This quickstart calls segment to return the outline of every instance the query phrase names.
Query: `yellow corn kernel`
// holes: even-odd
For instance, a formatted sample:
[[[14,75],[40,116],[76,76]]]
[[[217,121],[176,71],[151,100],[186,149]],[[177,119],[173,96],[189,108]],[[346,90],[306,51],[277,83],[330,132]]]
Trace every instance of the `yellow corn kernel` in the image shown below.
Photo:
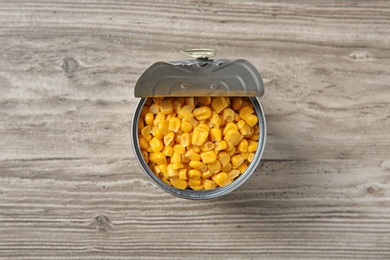
[[[150,153],[149,156],[149,161],[156,164],[161,165],[166,165],[167,163],[166,157],[163,153],[159,152],[155,152],[157,153]]]
[[[192,187],[196,187],[201,185],[202,181],[202,179],[201,178],[197,179],[191,179],[191,177],[188,181],[188,185],[193,189],[195,189]]]
[[[212,180],[210,180],[206,179],[204,183],[204,189],[207,190],[211,190],[216,188],[217,186],[217,184]]]
[[[211,129],[210,130],[210,140],[213,142],[221,141],[222,139],[222,133],[221,129],[217,128],[213,128]]]
[[[196,127],[202,128],[206,130],[208,133],[210,130],[210,128],[207,124],[203,123],[198,123],[200,124]]]
[[[165,156],[170,157],[173,155],[173,147],[170,145],[168,145],[164,147],[162,151],[162,152]]]
[[[141,110],[140,117],[144,118],[147,113],[149,113],[149,105],[144,105]]]
[[[153,114],[149,112],[149,114],[148,112],[145,116],[145,119],[144,120],[147,125],[151,127],[153,126],[154,116]]]
[[[258,117],[255,115],[249,115],[244,119],[246,123],[252,127],[257,124],[258,120]]]
[[[242,120],[238,113],[235,113],[234,121],[237,122],[241,120]]]
[[[165,97],[153,97],[152,99],[154,103],[159,104],[163,101]]]
[[[251,107],[247,105],[244,105],[240,108],[239,113],[240,117],[245,120],[248,116],[254,113],[254,111]]]
[[[219,151],[227,149],[227,142],[224,140],[221,141],[213,143],[215,144],[214,150],[215,148],[215,151]]]
[[[241,136],[239,132],[236,130],[230,129],[232,130],[227,131],[226,136],[225,134],[224,139],[225,141],[234,145],[237,145],[239,141]]]
[[[233,168],[231,163],[229,161],[226,165],[221,167],[221,171],[226,172],[228,172]]]
[[[179,178],[169,178],[169,180],[173,187],[183,190],[187,188],[187,184],[186,180],[183,180]]]
[[[174,132],[169,132],[168,135],[164,136],[163,141],[165,146],[167,146],[173,144],[175,135]]]
[[[143,150],[141,152],[144,159],[146,163],[149,163],[149,153],[147,151]]]
[[[156,165],[152,167],[152,171],[156,174],[155,175],[159,176],[162,175],[162,172],[158,165]]]
[[[190,159],[189,159],[183,155],[182,154],[181,162],[187,164],[190,162]]]
[[[233,123],[234,122],[230,122],[226,124],[223,130],[223,135],[226,135],[229,130],[234,130],[238,131],[238,127],[237,124]]]
[[[192,169],[188,171],[189,180],[190,179],[197,180],[201,178],[201,173],[200,171],[195,169]]]
[[[239,129],[239,130],[242,136],[243,135],[244,137],[248,137],[252,135],[253,131],[253,129],[248,124],[244,122],[244,125],[240,128]]]
[[[153,123],[153,124],[157,126],[158,124],[159,126],[160,122],[165,120],[165,115],[163,113],[159,112],[155,115],[155,117]]]
[[[245,121],[241,119],[241,120],[238,121],[237,124],[236,124],[239,130],[243,128],[246,124],[246,122]]]
[[[178,114],[178,117],[181,119],[190,114],[191,114],[194,108],[194,106],[186,105],[184,106],[180,109],[180,110]]]
[[[198,97],[197,102],[204,105],[210,105],[211,101],[211,97]]]
[[[199,190],[203,190],[204,189],[203,185],[193,186],[195,185],[190,185],[191,189],[194,190],[198,191]]]
[[[241,174],[245,172],[247,170],[248,166],[245,162],[243,163],[238,167],[237,168],[240,172]]]
[[[201,150],[205,152],[214,149],[215,145],[213,142],[206,142],[201,146]]]
[[[239,176],[240,175],[240,171],[235,169],[234,169],[230,171],[229,170],[228,174],[231,180],[233,180]]]
[[[189,166],[194,169],[199,170],[201,172],[207,171],[208,168],[207,165],[200,161],[195,161],[193,160],[189,162]]]
[[[183,120],[185,120],[189,122],[192,126],[192,128],[194,128],[198,126],[199,122],[194,118],[192,112],[190,115],[183,118]]]
[[[226,172],[222,172],[218,174],[212,176],[212,180],[219,186],[222,187],[227,185],[231,183],[232,183],[232,181],[229,176]]]
[[[192,139],[192,145],[202,146],[205,142],[209,134],[209,132],[205,129],[203,127],[197,126],[199,127],[195,127],[193,132]]]
[[[171,157],[171,163],[181,163],[181,161],[182,157],[180,153],[174,152],[173,153]]]
[[[188,151],[192,151],[199,154],[201,152],[201,148],[199,146],[193,145],[192,144],[188,146],[187,149]]]
[[[231,150],[226,150],[226,152],[230,155],[228,156],[232,156],[236,154],[236,148],[234,147],[233,146]]]
[[[161,139],[159,139],[155,137],[154,136],[150,142],[150,145],[153,151],[154,152],[156,153],[162,151],[164,147],[164,145]]]
[[[151,104],[149,108],[149,112],[153,114],[157,114],[160,110],[159,105],[155,103],[154,103],[152,104]]]
[[[182,147],[186,147],[190,145],[191,143],[191,135],[188,133],[183,133],[180,137],[180,143]]]
[[[206,179],[210,178],[213,174],[208,170],[206,172],[202,172],[202,179]]]
[[[223,167],[224,166],[228,163],[230,162],[230,157],[228,153],[226,152],[220,152],[218,155],[218,159],[221,163]]]
[[[259,139],[259,134],[254,134],[250,136],[249,139],[254,141],[258,141]]]
[[[175,117],[176,117],[176,113],[174,110],[173,112],[167,115],[166,116],[166,120],[170,121],[169,120],[170,118]]]
[[[183,168],[184,169],[180,169],[179,172],[179,179],[183,180],[187,180],[188,178],[187,173],[187,169]]]
[[[238,150],[241,152],[248,152],[248,141],[246,139],[242,139],[239,143],[238,146]]]
[[[145,150],[149,153],[153,153],[153,150],[149,145],[148,149]]]
[[[197,108],[193,110],[194,117],[198,120],[206,120],[211,117],[212,113],[210,107],[206,106],[202,106],[202,107]]]
[[[150,141],[153,137],[151,134],[148,134],[148,135],[144,137],[149,143]]]
[[[161,120],[157,126],[157,129],[164,135],[168,135],[170,133],[169,128],[169,122],[166,120]]]
[[[172,185],[165,177],[160,179],[166,184],[170,186],[172,186]]]
[[[145,102],[145,105],[150,106],[152,104],[153,100],[151,98],[147,98]]]
[[[168,176],[167,165],[165,164],[162,164],[158,165],[158,166],[163,174],[164,174],[164,176]],[[169,177],[165,177],[167,178]]]
[[[141,136],[141,137],[138,138],[139,142],[140,148],[146,150],[149,148],[149,143],[145,138]]]
[[[151,132],[151,127],[149,126],[144,126],[146,127],[142,128],[141,133],[144,137],[150,134]]]
[[[189,98],[185,98],[186,105],[188,105],[194,107],[195,107],[195,101],[194,97],[187,97]]]
[[[200,156],[202,160],[203,163],[207,164],[215,162],[217,160],[217,156],[215,152],[212,149],[211,151],[203,152],[201,152]]]
[[[175,143],[180,143],[180,138],[183,133],[184,132],[180,129],[179,129],[175,136],[175,140],[174,138]]]
[[[235,112],[230,108],[225,108],[223,111],[222,115],[222,119],[226,122],[232,122],[234,120],[235,116]]]
[[[163,139],[164,138],[164,134],[163,134],[159,131],[157,126],[155,126],[152,128],[152,132],[153,136],[159,139]]]
[[[215,162],[207,164],[208,168],[210,172],[216,174],[214,173],[219,173],[221,170],[221,164],[219,160],[216,160]]]
[[[220,117],[217,112],[213,111],[212,110],[212,114],[210,120],[210,125],[215,128],[219,128],[220,127],[222,123],[222,119]]]
[[[173,147],[174,152],[176,152],[180,154],[185,154],[186,150],[186,149],[179,144],[175,144]]]
[[[191,132],[193,128],[192,124],[187,120],[183,120],[182,119],[180,128],[183,132],[187,133]]]
[[[177,133],[180,128],[181,124],[181,122],[179,118],[175,117],[170,117],[168,121],[169,123],[168,127],[169,131],[171,131],[175,133]]]
[[[179,171],[178,169],[174,169],[173,166],[173,164],[168,164],[167,169],[169,178],[179,178]]]
[[[233,167],[237,168],[239,166],[244,162],[244,158],[239,154],[237,155],[235,155],[231,157],[231,162],[233,166]]]
[[[178,170],[184,168],[184,165],[182,163],[178,162],[172,162],[174,163],[170,163],[172,164],[172,168],[175,170]]]
[[[249,156],[249,152],[242,152],[240,153],[244,159],[245,160],[247,160]]]
[[[248,159],[248,162],[252,162],[255,154],[253,153],[249,153],[248,157],[247,161]]]
[[[163,114],[167,115],[173,112],[174,111],[173,107],[173,103],[171,99],[166,99],[160,102],[160,110]]]
[[[232,100],[232,104],[231,105],[234,110],[239,110],[242,106],[244,102],[242,98],[238,97],[237,98],[233,98]]]
[[[260,125],[256,125],[254,126],[253,127],[253,134],[259,134],[260,131],[259,126]]]
[[[254,152],[256,151],[258,146],[258,142],[257,141],[249,140],[248,143],[248,152]]]
[[[219,113],[228,106],[227,99],[226,101],[225,97],[214,97],[213,99],[212,97],[211,105],[216,112]]]
[[[189,150],[190,151],[185,151],[187,152],[183,155],[187,158],[194,161],[200,161],[201,158],[199,154],[193,151]]]
[[[174,110],[178,116],[180,110],[182,107],[183,103],[179,100],[174,100],[173,105]]]
[[[142,117],[140,117],[138,121],[138,132],[140,132],[145,126],[144,116]]]

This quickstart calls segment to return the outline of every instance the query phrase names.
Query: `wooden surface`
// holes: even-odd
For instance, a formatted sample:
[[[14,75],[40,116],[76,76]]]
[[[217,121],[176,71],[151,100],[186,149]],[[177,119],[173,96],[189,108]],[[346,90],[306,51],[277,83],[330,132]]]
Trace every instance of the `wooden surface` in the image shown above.
[[[0,258],[33,259],[37,258],[60,259],[132,258],[137,259],[243,259],[275,258],[390,259],[390,5],[388,1],[297,1],[293,3],[277,1],[183,1],[130,2],[114,1],[4,1],[0,2],[0,148]],[[168,195],[151,183],[135,161],[129,136],[132,115],[137,100],[133,95],[133,86],[143,71],[156,61],[186,59],[177,51],[196,47],[217,48],[219,58],[246,58],[260,70],[265,82],[266,94],[261,100],[268,123],[267,144],[261,165],[246,184],[224,198],[208,201],[188,201]]]

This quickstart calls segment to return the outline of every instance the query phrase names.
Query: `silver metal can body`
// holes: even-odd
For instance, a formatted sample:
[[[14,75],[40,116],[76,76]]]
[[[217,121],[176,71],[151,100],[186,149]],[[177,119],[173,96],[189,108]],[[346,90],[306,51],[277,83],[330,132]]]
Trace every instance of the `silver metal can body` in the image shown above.
[[[250,97],[251,102],[253,103],[255,112],[258,117],[258,122],[260,131],[259,135],[258,146],[252,161],[248,166],[247,170],[243,173],[229,185],[211,190],[202,190],[198,191],[189,189],[183,190],[168,185],[159,179],[149,167],[143,158],[138,139],[138,124],[141,111],[147,99],[148,98],[141,98],[137,104],[133,116],[131,130],[131,134],[132,146],[137,160],[144,173],[148,176],[153,183],[166,192],[181,198],[195,200],[203,200],[217,198],[227,194],[235,190],[243,184],[252,174],[257,168],[259,164],[265,147],[266,139],[266,122],[263,110],[259,100],[255,97]]]

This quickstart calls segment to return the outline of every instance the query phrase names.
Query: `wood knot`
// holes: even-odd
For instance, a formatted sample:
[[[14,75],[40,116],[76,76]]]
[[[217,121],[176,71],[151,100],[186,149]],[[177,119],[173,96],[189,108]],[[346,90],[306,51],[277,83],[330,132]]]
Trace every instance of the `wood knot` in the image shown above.
[[[78,68],[79,67],[79,63],[75,59],[68,57],[67,57],[63,59],[63,62],[61,66],[64,70],[65,72],[69,74],[73,74]]]
[[[99,231],[107,231],[107,230],[110,226],[110,220],[104,215],[99,215],[95,218],[94,222],[96,226]]]

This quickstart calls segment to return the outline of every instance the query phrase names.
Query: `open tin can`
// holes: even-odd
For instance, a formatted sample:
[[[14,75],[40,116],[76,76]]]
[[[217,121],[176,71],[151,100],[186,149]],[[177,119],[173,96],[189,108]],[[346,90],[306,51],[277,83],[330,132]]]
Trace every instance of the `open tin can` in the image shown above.
[[[227,194],[233,191],[242,185],[251,175],[255,171],[259,164],[264,150],[266,139],[266,123],[264,113],[258,97],[264,96],[264,87],[262,79],[259,73],[253,65],[246,60],[242,59],[235,60],[221,59],[211,59],[215,54],[215,50],[205,49],[194,49],[181,52],[193,58],[194,59],[165,62],[158,62],[154,64],[145,71],[138,80],[134,89],[134,96],[140,98],[137,104],[133,116],[131,130],[132,146],[137,160],[144,173],[149,177],[151,181],[164,191],[181,198],[196,200],[200,200],[216,198]],[[179,189],[172,186],[161,180],[153,171],[145,160],[141,150],[139,139],[139,126],[142,110],[148,99],[161,97],[240,97],[247,98],[253,105],[253,109],[258,119],[257,123],[259,131],[257,148],[251,161],[245,171],[242,173],[228,185],[208,190]]]

